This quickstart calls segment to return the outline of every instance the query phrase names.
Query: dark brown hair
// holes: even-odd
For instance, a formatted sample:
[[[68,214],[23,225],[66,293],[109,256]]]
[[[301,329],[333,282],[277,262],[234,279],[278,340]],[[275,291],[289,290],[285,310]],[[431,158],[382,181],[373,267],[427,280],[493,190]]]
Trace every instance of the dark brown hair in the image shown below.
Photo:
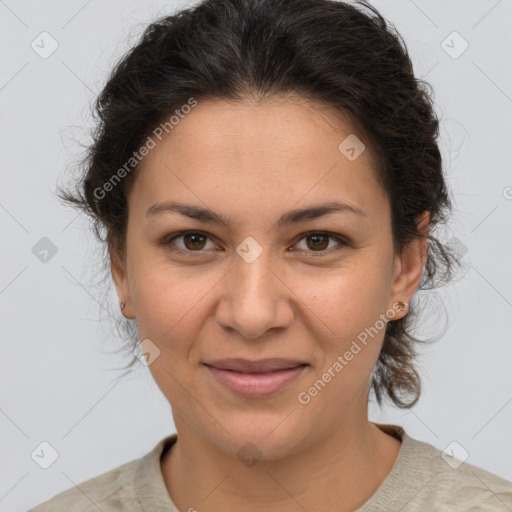
[[[365,2],[351,4],[330,0],[205,0],[192,7],[158,20],[148,26],[137,44],[117,63],[96,102],[97,126],[81,167],[83,172],[71,191],[59,189],[59,196],[92,217],[96,234],[108,249],[119,255],[124,252],[127,215],[126,191],[137,172],[137,162],[130,160],[143,144],[155,135],[155,129],[190,102],[208,99],[243,101],[249,97],[262,99],[289,94],[295,94],[333,108],[344,118],[351,119],[353,127],[371,149],[374,156],[376,176],[390,198],[394,249],[400,251],[411,241],[422,236],[416,225],[422,212],[430,211],[430,232],[427,236],[428,253],[420,290],[432,288],[452,279],[457,256],[432,235],[433,227],[446,220],[451,204],[443,175],[441,157],[437,142],[439,122],[435,114],[430,85],[416,78],[403,39],[375,8]],[[385,394],[399,407],[411,407],[420,396],[420,377],[413,364],[417,342],[424,342],[409,332],[418,314],[413,303],[406,317],[388,323],[382,350],[371,377],[371,384],[379,406]],[[131,321],[125,320],[132,346],[138,337]],[[120,183],[111,181],[116,173]]]

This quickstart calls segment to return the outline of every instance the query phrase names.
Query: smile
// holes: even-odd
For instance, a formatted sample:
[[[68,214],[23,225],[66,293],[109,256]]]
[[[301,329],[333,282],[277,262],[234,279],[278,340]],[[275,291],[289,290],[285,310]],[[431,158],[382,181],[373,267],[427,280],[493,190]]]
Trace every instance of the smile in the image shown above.
[[[302,372],[309,365],[295,363],[296,366],[267,371],[253,372],[233,370],[233,369],[220,368],[206,364],[204,365],[217,381],[238,395],[245,397],[252,398],[265,397],[270,396],[284,389],[292,383]]]

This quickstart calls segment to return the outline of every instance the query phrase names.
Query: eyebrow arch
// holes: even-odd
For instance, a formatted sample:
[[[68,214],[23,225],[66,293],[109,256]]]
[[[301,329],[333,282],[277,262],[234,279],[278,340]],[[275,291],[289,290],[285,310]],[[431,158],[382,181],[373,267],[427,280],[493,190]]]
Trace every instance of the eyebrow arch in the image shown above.
[[[362,216],[366,218],[367,214],[359,208],[353,205],[338,201],[334,201],[325,204],[315,205],[302,209],[291,210],[283,214],[276,223],[277,228],[290,224],[299,223],[303,221],[317,218],[330,213],[336,212],[351,213]],[[229,221],[216,211],[199,206],[171,201],[152,204],[146,212],[146,217],[151,217],[159,215],[165,212],[176,212],[193,219],[209,223],[222,224],[231,229]]]

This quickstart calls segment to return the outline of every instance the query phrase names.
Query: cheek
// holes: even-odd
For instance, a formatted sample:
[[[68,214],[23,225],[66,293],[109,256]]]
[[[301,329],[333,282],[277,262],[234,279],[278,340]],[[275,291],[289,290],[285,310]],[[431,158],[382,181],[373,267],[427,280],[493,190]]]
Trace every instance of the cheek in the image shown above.
[[[379,356],[387,324],[385,320],[387,290],[385,280],[379,272],[366,270],[362,273],[353,270],[325,280],[316,280],[316,290],[308,292],[305,281],[301,295],[304,299],[303,315],[310,323],[309,328],[315,344],[316,364],[310,377],[301,390],[309,401],[310,412],[316,411],[326,418],[331,417],[334,422],[340,409],[348,410],[352,404],[366,395],[370,376]],[[337,404],[332,410],[326,411],[327,404]]]
[[[371,328],[387,309],[389,290],[388,275],[376,264],[372,264],[369,258],[366,264],[361,257],[358,262],[322,273],[318,272],[309,276],[297,273],[289,283],[290,287],[300,299],[302,315],[310,320],[316,327],[312,327],[319,335],[323,332],[326,336],[318,336],[327,345],[332,345],[332,349],[341,349],[366,328]],[[377,328],[382,328],[382,322],[378,322]]]
[[[141,339],[149,338],[163,348],[168,348],[171,340],[173,350],[178,350],[180,346],[185,344],[196,335],[204,319],[204,307],[208,300],[208,295],[219,281],[219,276],[213,276],[192,268],[185,269],[171,268],[168,262],[152,261],[148,258],[140,261],[134,270],[134,281],[137,283],[133,300],[137,318],[137,323]]]

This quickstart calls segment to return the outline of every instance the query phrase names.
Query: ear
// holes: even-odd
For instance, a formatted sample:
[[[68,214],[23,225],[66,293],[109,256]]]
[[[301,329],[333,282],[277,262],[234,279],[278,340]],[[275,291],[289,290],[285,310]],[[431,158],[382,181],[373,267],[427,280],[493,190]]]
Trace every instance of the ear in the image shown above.
[[[416,292],[420,285],[423,273],[425,261],[427,256],[427,241],[426,237],[429,233],[430,221],[430,212],[424,211],[416,222],[419,230],[423,235],[415,239],[403,248],[402,253],[395,256],[394,276],[391,291],[391,302],[390,307],[397,302],[409,302]],[[407,309],[404,314],[398,317],[405,316]]]
[[[125,258],[122,258],[114,248],[110,247],[109,250],[110,265],[112,276],[117,292],[119,303],[125,302],[125,306],[122,311],[123,315],[128,318],[134,318],[129,284],[127,274],[126,263]]]

